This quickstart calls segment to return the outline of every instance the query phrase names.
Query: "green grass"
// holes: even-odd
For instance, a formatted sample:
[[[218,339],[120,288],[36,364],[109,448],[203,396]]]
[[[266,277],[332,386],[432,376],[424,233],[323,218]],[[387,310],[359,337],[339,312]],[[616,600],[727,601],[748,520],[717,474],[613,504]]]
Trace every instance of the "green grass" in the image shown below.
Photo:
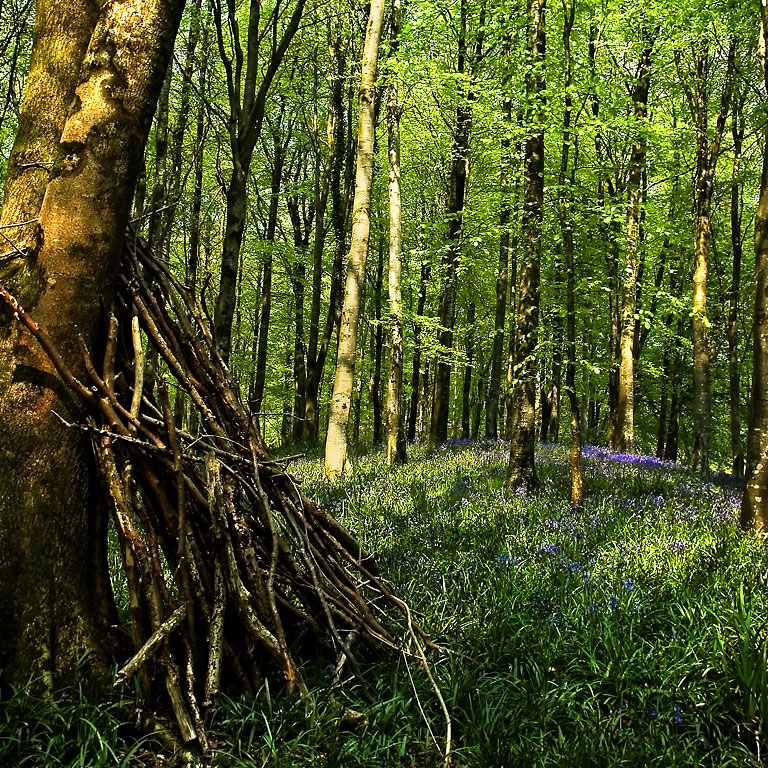
[[[513,766],[755,766],[764,764],[768,725],[768,552],[763,542],[737,531],[738,491],[717,485],[701,486],[679,467],[655,467],[594,452],[586,461],[586,505],[581,513],[569,508],[567,454],[556,446],[541,446],[537,460],[543,490],[538,495],[508,495],[503,488],[507,449],[494,445],[446,449],[428,458],[412,448],[410,464],[389,471],[378,456],[361,457],[351,478],[342,484],[323,481],[319,462],[306,460],[293,466],[309,494],[321,500],[376,555],[387,578],[408,601],[429,633],[447,650],[429,659],[453,718],[454,765],[469,768],[509,768]],[[367,768],[439,765],[445,724],[435,692],[418,666],[393,657],[368,664],[366,677],[377,703],[365,703],[354,683],[335,687],[325,667],[304,670],[314,693],[308,703],[274,696],[264,689],[256,700],[226,699],[210,727],[217,766],[359,766]],[[0,765],[151,765],[125,729],[117,708],[95,708],[77,697],[36,704],[19,695],[0,703]],[[354,730],[343,726],[347,709],[365,714],[366,724]]]

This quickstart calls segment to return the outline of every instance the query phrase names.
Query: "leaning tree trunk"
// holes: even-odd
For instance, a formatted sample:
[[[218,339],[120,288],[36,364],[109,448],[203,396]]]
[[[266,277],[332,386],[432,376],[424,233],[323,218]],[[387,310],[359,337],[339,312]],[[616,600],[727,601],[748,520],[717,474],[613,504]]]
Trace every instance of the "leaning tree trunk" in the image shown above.
[[[507,487],[525,486],[530,490],[538,486],[534,458],[535,432],[535,400],[536,396],[535,363],[539,310],[539,293],[541,248],[540,241],[543,212],[544,182],[544,96],[545,18],[546,0],[528,0],[528,70],[526,76],[526,90],[532,105],[532,118],[531,132],[526,142],[526,171],[522,231],[524,263],[521,268],[517,336],[517,357],[520,381],[516,394],[515,412],[510,444],[510,455],[507,473]]]
[[[3,218],[39,214],[25,275],[17,274],[15,288],[46,328],[70,370],[84,378],[86,371],[80,340],[91,351],[102,345],[100,306],[113,292],[139,164],[182,11],[182,0],[156,0],[103,5],[38,2],[38,24],[27,98],[19,130],[18,148],[31,148],[55,162],[41,203],[39,174],[27,184],[10,177]],[[62,387],[51,364],[32,337],[3,310],[4,339],[0,351],[0,561],[0,652],[7,682],[26,683],[31,676],[44,688],[101,676],[111,615],[108,603],[104,508],[96,502],[100,491],[87,439],[64,426],[62,419],[79,420],[83,410]],[[56,45],[61,29],[67,30],[63,46]]]
[[[375,83],[378,49],[383,21],[385,4],[384,0],[374,0],[371,5],[364,47],[359,98],[359,119],[352,235],[338,344],[336,369],[325,450],[325,471],[331,477],[340,476],[344,471],[347,460],[347,438],[346,431],[350,411],[358,329],[370,232],[371,193],[374,159],[374,134]]]

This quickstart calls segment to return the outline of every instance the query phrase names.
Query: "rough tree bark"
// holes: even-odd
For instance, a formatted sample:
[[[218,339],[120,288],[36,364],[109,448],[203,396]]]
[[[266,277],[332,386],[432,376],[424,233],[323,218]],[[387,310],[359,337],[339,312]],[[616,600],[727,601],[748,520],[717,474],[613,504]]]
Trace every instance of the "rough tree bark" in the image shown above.
[[[375,83],[378,49],[385,8],[385,0],[374,0],[371,5],[364,46],[359,101],[359,118],[352,234],[337,354],[337,361],[325,449],[325,470],[329,477],[338,477],[344,472],[347,461],[347,440],[346,429],[349,418],[357,340],[357,334],[370,232],[370,203],[374,158],[374,135]]]
[[[15,156],[52,169],[46,186],[39,171],[10,175],[2,222],[38,217],[37,225],[16,242],[29,250],[11,283],[43,323],[73,373],[85,374],[79,337],[90,351],[100,344],[101,301],[108,302],[119,266],[119,259],[141,156],[183,8],[182,0],[126,0],[109,4],[39,2],[35,51]],[[82,412],[65,391],[36,341],[3,310],[0,349],[0,518],[0,649],[7,682],[25,683],[31,675],[43,689],[101,675],[110,621],[103,507],[94,501],[99,492],[88,444],[53,413],[74,421]],[[7,284],[13,270],[3,269],[2,278]]]
[[[545,49],[545,22],[546,0],[528,0],[528,13],[526,91],[531,104],[530,132],[526,141],[526,160],[524,202],[522,226],[522,250],[524,262],[521,267],[517,332],[517,360],[519,385],[517,389],[514,419],[510,444],[510,455],[507,472],[507,486],[511,488],[524,486],[530,491],[538,485],[534,459],[535,429],[535,402],[536,398],[535,367],[539,310],[540,259],[541,251],[540,238],[543,215],[544,171],[544,104],[545,78],[544,71]]]

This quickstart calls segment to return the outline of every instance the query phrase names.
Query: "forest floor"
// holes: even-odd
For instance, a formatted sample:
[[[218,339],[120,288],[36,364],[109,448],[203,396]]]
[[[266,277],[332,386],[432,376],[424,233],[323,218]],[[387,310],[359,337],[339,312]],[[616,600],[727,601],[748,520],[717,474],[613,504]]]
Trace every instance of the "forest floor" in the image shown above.
[[[585,507],[577,512],[568,504],[569,474],[566,447],[538,445],[537,460],[542,490],[531,495],[504,492],[507,447],[500,443],[449,446],[430,456],[411,446],[409,464],[388,470],[378,454],[359,457],[353,475],[342,484],[323,481],[320,462],[307,459],[291,465],[308,495],[319,500],[377,556],[384,575],[408,601],[420,623],[446,651],[430,655],[430,665],[451,715],[454,767],[501,768],[544,766],[764,766],[768,747],[768,547],[737,529],[741,489],[726,476],[702,485],[682,467],[644,456],[623,456],[592,447],[585,448]],[[303,670],[313,693],[308,701],[287,700],[264,691],[257,700],[226,699],[210,727],[215,765],[235,768],[320,766],[387,768],[440,766],[447,721],[429,679],[418,665],[392,657],[366,664],[364,674],[376,703],[366,703],[354,681],[336,681],[334,666],[313,665]],[[145,740],[137,741],[120,717],[125,702],[96,707],[71,690],[49,702],[35,702],[21,693],[0,702],[0,766],[158,766],[174,764]]]

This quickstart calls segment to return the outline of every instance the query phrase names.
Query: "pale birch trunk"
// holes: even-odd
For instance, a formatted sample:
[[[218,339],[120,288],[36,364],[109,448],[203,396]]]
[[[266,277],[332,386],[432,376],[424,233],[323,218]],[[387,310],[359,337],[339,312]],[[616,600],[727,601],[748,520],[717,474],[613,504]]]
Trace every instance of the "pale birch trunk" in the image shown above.
[[[397,447],[402,443],[402,426],[401,409],[403,366],[403,327],[401,285],[402,261],[400,145],[400,133],[399,126],[401,111],[399,100],[397,76],[393,74],[388,85],[387,109],[389,179],[388,185],[389,207],[389,245],[388,290],[390,322],[390,364],[387,388],[386,415],[386,438],[385,447],[387,464],[392,465],[401,457]],[[400,0],[393,0],[391,25],[392,55],[396,54],[399,42],[400,22]]]
[[[358,326],[370,232],[370,204],[374,159],[374,121],[375,81],[378,49],[384,14],[385,0],[374,0],[371,5],[364,47],[359,98],[359,120],[352,233],[338,345],[336,370],[331,403],[325,449],[325,469],[328,477],[337,477],[343,474],[347,461],[347,438],[346,431],[350,411]]]

